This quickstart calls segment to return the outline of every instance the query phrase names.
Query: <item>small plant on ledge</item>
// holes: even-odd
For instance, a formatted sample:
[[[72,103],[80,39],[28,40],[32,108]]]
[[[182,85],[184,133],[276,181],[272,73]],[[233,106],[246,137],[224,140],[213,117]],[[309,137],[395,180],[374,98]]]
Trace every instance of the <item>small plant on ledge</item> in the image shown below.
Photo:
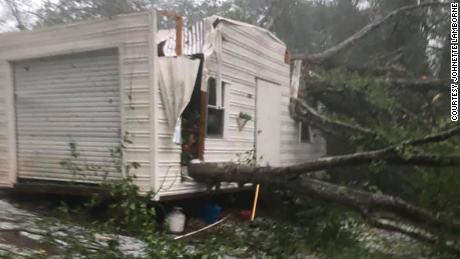
[[[242,112],[240,112],[238,117],[237,120],[238,127],[239,131],[242,131],[248,121],[252,120],[251,114],[250,116],[249,114]]]

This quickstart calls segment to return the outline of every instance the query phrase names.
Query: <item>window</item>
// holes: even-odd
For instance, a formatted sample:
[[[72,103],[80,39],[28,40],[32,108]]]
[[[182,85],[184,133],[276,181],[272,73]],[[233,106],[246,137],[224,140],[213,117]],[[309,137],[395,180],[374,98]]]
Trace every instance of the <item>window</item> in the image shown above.
[[[207,83],[208,98],[207,113],[207,127],[206,132],[208,137],[217,138],[223,138],[224,126],[225,94],[225,84],[223,81],[219,88],[216,78],[210,77]]]
[[[308,125],[308,124],[300,122],[299,125],[299,134],[300,142],[303,143],[310,143],[311,141],[311,137],[310,128]]]

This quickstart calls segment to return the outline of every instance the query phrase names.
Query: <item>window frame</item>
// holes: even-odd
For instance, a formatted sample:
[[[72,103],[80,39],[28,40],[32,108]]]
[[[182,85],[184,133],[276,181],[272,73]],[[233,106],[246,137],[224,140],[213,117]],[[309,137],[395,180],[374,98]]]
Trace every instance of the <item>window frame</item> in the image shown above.
[[[298,139],[299,143],[304,144],[311,144],[313,140],[312,132],[311,127],[307,124],[302,122],[298,122]],[[302,137],[302,128],[305,126],[309,127],[308,128],[308,140],[303,140]]]
[[[229,81],[225,80],[221,80],[220,84],[218,78],[210,75],[207,79],[206,83],[208,95],[207,94],[208,98],[206,106],[206,110],[207,114],[205,131],[206,135],[205,134],[206,138],[215,139],[225,139],[227,134],[227,128],[228,122],[227,118],[228,100],[229,92],[228,90],[230,85],[231,85]],[[208,119],[209,109],[222,110],[222,134],[208,134]],[[216,90],[215,88],[216,96],[216,105],[209,105],[209,80],[214,79],[216,83]]]

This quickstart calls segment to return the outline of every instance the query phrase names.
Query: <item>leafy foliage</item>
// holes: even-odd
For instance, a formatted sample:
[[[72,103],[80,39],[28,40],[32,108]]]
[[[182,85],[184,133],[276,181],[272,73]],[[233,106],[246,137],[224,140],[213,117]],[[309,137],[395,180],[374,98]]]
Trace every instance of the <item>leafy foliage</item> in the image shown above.
[[[154,194],[153,192],[149,192],[143,195],[139,195],[140,191],[138,186],[134,184],[132,178],[128,178],[120,181],[110,181],[103,184],[103,188],[107,189],[107,193],[94,196],[88,205],[89,208],[93,208],[98,206],[107,201],[107,199],[114,201],[114,202],[109,203],[107,212],[110,216],[104,224],[115,227],[117,232],[142,233],[148,230],[154,230],[156,226],[155,209],[152,205],[152,202]]]

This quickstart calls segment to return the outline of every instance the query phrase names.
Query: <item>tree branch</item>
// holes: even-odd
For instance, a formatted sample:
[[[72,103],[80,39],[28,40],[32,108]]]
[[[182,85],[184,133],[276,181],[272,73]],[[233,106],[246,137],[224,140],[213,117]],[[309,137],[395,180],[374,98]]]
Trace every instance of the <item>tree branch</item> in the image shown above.
[[[417,146],[426,144],[444,141],[450,138],[459,134],[460,134],[460,126],[457,126],[438,133],[434,133],[421,138],[404,141],[402,144],[403,145]]]
[[[448,6],[450,3],[445,3],[434,1],[420,4],[410,5],[399,8],[391,12],[382,18],[375,21],[367,25],[363,28],[351,36],[340,43],[322,52],[314,54],[303,54],[295,55],[293,59],[303,59],[306,63],[315,64],[320,64],[339,53],[344,51],[357,44],[357,42],[365,38],[372,32],[376,30],[394,18],[404,13],[423,8],[441,6]]]
[[[295,119],[307,122],[313,126],[325,132],[336,135],[342,135],[346,132],[359,133],[370,136],[375,136],[375,134],[372,130],[356,125],[349,124],[341,121],[331,119],[327,117],[322,115],[318,112],[306,102],[302,100],[298,99],[291,99],[295,106],[293,116]]]
[[[404,141],[398,145],[393,145],[379,150],[322,158],[293,166],[281,167],[252,167],[243,165],[210,163],[192,164],[188,166],[189,175],[199,182],[210,184],[224,182],[235,182],[240,184],[249,183],[256,183],[289,190],[312,198],[345,206],[358,212],[364,217],[380,212],[389,212],[420,226],[433,228],[454,233],[460,233],[460,225],[440,215],[435,215],[423,208],[411,204],[397,197],[382,194],[372,193],[326,182],[305,176],[306,173],[341,166],[363,165],[372,162],[383,161],[390,164],[405,165],[446,166],[460,166],[460,156],[445,156],[421,154],[405,158],[399,155],[397,151],[400,147],[411,146],[417,146],[446,140],[460,133],[460,126],[435,134],[431,134],[421,138]],[[399,228],[376,221],[371,221],[375,226],[394,230],[427,242],[434,243],[430,236],[419,235]]]
[[[448,85],[449,81],[448,80],[438,79],[429,79],[425,80],[417,79],[406,79],[400,78],[402,79],[387,79],[386,82],[399,87],[408,87],[412,90],[424,91],[435,90],[441,91],[445,92],[450,90],[449,89]]]
[[[275,21],[283,14],[284,10],[286,10],[291,3],[291,1],[289,1],[286,5],[285,1],[279,0],[273,0],[270,5],[266,14],[258,23],[259,25],[260,26],[268,30],[270,30],[272,27]]]
[[[383,149],[378,151],[363,152],[345,155],[321,158],[291,166],[283,167],[254,167],[243,165],[216,163],[191,164],[188,168],[190,175],[198,181],[207,181],[211,179],[214,182],[237,182],[241,184],[248,183],[264,183],[269,182],[271,178],[276,178],[293,179],[310,172],[325,170],[338,167],[367,165],[373,162],[384,162],[391,165],[406,166],[443,167],[460,166],[460,156],[449,156],[445,157],[434,155],[415,155],[408,158],[404,158],[395,153],[393,149]]]
[[[307,196],[314,199],[341,205],[358,212],[364,217],[369,220],[369,216],[379,212],[391,213],[411,222],[416,225],[450,231],[460,232],[460,225],[438,215],[434,215],[426,209],[413,205],[397,197],[382,194],[372,193],[326,182],[308,177],[303,177],[298,180],[290,181],[282,177],[275,177],[271,176],[265,178],[261,181],[256,182],[278,188],[287,189],[299,194]],[[371,225],[389,230],[397,231],[416,238],[420,240],[432,243],[435,241],[428,235],[414,236],[419,233],[412,232],[377,221],[375,221],[371,218]],[[207,175],[207,180],[223,181],[218,174],[212,174]],[[191,171],[191,175],[197,179],[202,179],[200,175],[199,171]],[[236,175],[229,174],[225,181],[230,183]]]
[[[372,226],[373,227],[381,229],[388,231],[401,233],[408,236],[420,241],[427,242],[433,244],[437,243],[437,239],[433,236],[427,233],[422,232],[420,231],[412,230],[396,225],[398,224],[393,224],[389,222],[385,222],[376,218],[372,216],[368,216],[367,219],[368,224]]]
[[[318,180],[309,178],[302,178],[302,181],[294,181],[287,183],[289,188],[308,195],[314,198],[347,206],[365,215],[380,212],[390,212],[394,214],[410,220],[417,223],[430,225],[431,227],[444,228],[454,228],[460,231],[460,226],[447,220],[434,215],[430,212],[422,208],[413,205],[397,197],[381,194],[371,193]]]
[[[15,26],[20,30],[26,30],[26,27],[23,21],[21,16],[21,12],[19,9],[17,2],[14,0],[4,0],[11,13],[11,14],[16,21],[17,25]]]
[[[259,183],[266,182],[275,177],[291,179],[310,172],[319,171],[337,167],[366,165],[375,162],[385,162],[392,165],[411,166],[460,166],[460,156],[444,156],[425,154],[417,154],[406,158],[399,155],[398,148],[409,146],[417,146],[430,143],[444,141],[460,133],[460,126],[436,134],[432,134],[421,138],[404,141],[398,145],[393,145],[380,149],[372,151],[360,152],[337,156],[325,157],[291,166],[281,167],[253,167],[245,165],[234,164],[212,163],[193,164],[189,165],[189,172],[192,177],[199,181],[205,181],[212,179],[217,182]]]

